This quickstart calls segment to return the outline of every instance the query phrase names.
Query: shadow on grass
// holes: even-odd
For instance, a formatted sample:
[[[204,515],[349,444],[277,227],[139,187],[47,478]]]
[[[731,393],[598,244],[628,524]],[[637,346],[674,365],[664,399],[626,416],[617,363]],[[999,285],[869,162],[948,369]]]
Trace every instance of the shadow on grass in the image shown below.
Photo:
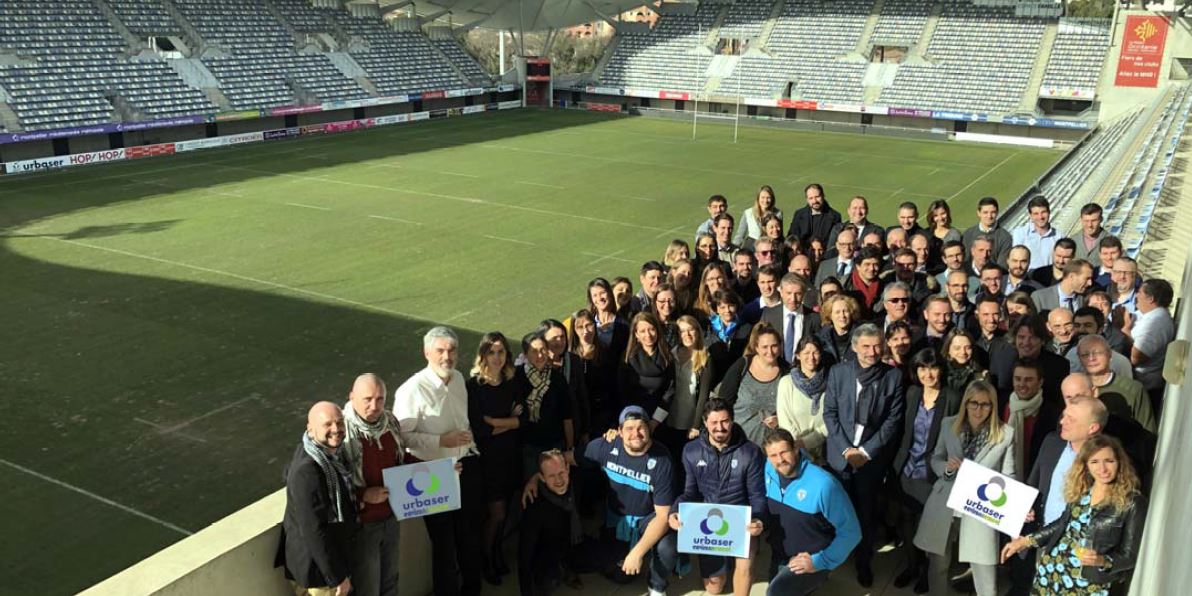
[[[373,370],[390,383],[389,392],[423,364],[418,336],[434,322],[312,301],[276,291],[240,289],[209,283],[176,281],[152,276],[153,262],[142,276],[105,272],[40,261],[15,252],[6,241],[0,255],[4,292],[0,294],[0,325],[8,339],[0,349],[0,390],[7,415],[0,419],[0,452],[6,460],[194,532],[282,486],[282,472],[303,430],[306,408],[317,399],[344,400],[355,374]],[[0,499],[0,535],[22,537],[0,545],[0,559],[18,563],[8,588],[21,593],[60,594],[76,592],[181,538],[177,532],[9,466],[0,466],[0,480],[13,497]],[[161,191],[134,184],[120,193],[91,192],[89,181],[151,169],[168,178],[170,169],[234,155],[229,150],[0,181],[0,238],[45,243],[164,231],[176,221],[83,227],[63,236],[39,238],[16,231],[37,220],[151,196]],[[482,119],[460,119],[409,126],[409,135],[440,129],[444,134],[414,143],[377,143],[377,157],[424,151],[608,119],[528,114],[494,115],[488,127]],[[251,172],[220,170],[219,175],[188,183],[193,187],[237,182],[262,176]],[[461,329],[461,370],[468,369],[478,334]],[[326,151],[338,136],[288,142],[293,148]],[[329,154],[317,167],[360,160],[358,151]],[[277,161],[277,172],[296,173],[314,166],[294,159]]]

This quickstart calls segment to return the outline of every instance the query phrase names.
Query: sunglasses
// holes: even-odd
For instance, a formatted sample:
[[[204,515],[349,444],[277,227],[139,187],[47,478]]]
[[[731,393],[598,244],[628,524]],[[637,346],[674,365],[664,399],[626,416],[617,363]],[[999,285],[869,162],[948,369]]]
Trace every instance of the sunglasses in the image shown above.
[[[891,303],[898,304],[904,304],[909,302],[909,298],[903,297],[895,297],[893,298],[889,298],[887,301]]]

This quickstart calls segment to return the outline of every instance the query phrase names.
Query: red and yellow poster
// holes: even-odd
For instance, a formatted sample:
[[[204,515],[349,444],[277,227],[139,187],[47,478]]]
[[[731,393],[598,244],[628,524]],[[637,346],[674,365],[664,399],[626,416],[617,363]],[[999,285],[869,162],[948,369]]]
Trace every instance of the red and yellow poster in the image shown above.
[[[1132,15],[1127,17],[1116,75],[1115,85],[1119,87],[1156,87],[1159,79],[1168,25],[1165,19],[1151,15]]]

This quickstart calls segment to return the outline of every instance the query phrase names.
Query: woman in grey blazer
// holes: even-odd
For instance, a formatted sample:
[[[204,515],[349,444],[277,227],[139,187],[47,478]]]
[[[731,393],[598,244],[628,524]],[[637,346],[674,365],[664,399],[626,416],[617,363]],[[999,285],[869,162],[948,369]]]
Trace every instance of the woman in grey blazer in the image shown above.
[[[947,594],[949,590],[948,566],[954,550],[958,549],[958,560],[971,566],[978,596],[996,596],[996,567],[999,561],[999,543],[996,531],[974,519],[956,513],[946,505],[962,460],[967,459],[1011,477],[1015,476],[1013,429],[1003,425],[995,410],[997,403],[996,389],[987,381],[978,380],[971,383],[964,394],[959,414],[945,419],[931,459],[931,466],[938,478],[927,501],[914,541],[915,546],[929,554],[930,594]]]

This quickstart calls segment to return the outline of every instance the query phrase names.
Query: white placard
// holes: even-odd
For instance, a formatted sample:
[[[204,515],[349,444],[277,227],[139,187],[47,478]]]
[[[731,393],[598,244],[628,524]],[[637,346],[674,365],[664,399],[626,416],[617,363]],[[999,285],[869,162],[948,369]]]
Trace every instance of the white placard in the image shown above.
[[[751,519],[751,507],[741,506],[696,503],[680,503],[678,513],[682,524],[678,532],[677,547],[678,552],[685,553],[743,558],[749,558],[750,538],[747,527]]]
[[[1012,537],[1019,537],[1027,514],[1036,500],[1039,490],[966,459],[958,470],[947,504],[949,508],[980,521],[986,525]]]
[[[387,468],[382,471],[384,484],[389,491],[389,503],[398,521],[460,509],[461,505],[459,480],[454,468],[454,460],[449,458]]]

